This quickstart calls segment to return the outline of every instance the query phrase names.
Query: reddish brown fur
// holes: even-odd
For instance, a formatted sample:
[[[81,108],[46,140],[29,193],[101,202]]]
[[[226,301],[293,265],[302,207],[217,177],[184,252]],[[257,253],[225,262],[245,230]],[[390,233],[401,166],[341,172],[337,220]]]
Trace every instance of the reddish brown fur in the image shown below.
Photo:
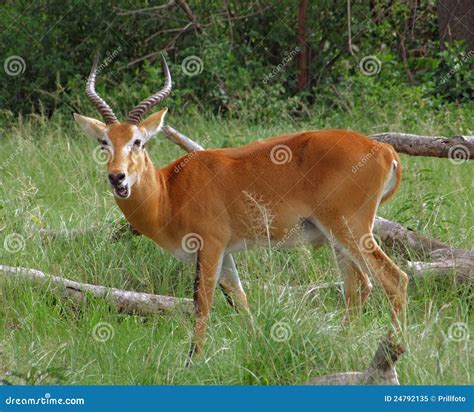
[[[375,142],[360,134],[344,130],[328,130],[295,133],[255,142],[239,148],[209,150],[191,153],[178,159],[162,169],[155,169],[146,151],[131,154],[128,158],[118,155],[109,164],[109,172],[125,171],[138,173],[142,177],[133,187],[129,199],[116,199],[127,220],[139,231],[173,254],[180,250],[184,237],[190,233],[197,234],[204,240],[198,253],[199,264],[196,282],[197,287],[195,296],[196,310],[195,343],[197,352],[202,351],[207,321],[213,299],[214,289],[223,256],[239,242],[268,237],[273,241],[283,240],[286,233],[303,219],[312,221],[337,243],[341,263],[346,274],[346,299],[349,307],[357,309],[367,297],[371,287],[367,276],[369,272],[382,285],[390,301],[394,319],[405,306],[407,277],[375,244],[369,252],[361,249],[360,240],[368,235],[373,242],[371,231],[378,204],[392,196],[398,187],[401,175],[400,160],[391,146]],[[114,124],[109,127],[108,135],[117,153],[131,139],[132,127],[126,124]],[[260,232],[251,205],[253,197],[271,212],[272,222]],[[283,145],[291,151],[291,161],[278,165],[271,160],[271,151],[278,145]],[[241,288],[230,285],[227,290],[241,307],[247,306],[245,294]],[[392,170],[394,159],[397,163],[395,186],[382,197],[382,193]],[[354,166],[366,159],[363,165],[354,172]]]

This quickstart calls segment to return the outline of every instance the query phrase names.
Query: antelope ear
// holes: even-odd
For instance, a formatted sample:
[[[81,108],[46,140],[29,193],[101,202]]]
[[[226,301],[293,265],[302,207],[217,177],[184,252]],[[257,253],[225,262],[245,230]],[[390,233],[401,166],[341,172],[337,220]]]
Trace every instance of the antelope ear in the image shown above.
[[[158,112],[153,114],[148,117],[141,123],[139,127],[141,131],[145,137],[145,142],[146,142],[159,132],[163,128],[164,120],[168,110],[168,108],[164,108]]]
[[[74,113],[74,118],[79,125],[85,132],[87,134],[91,137],[95,139],[99,139],[104,137],[106,126],[104,123],[92,118],[87,117]]]

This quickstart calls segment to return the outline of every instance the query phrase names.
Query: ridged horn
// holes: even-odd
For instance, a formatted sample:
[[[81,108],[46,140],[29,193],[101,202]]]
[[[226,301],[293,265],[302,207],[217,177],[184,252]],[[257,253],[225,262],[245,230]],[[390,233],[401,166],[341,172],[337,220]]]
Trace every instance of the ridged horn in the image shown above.
[[[104,120],[107,125],[114,123],[118,123],[117,118],[107,103],[96,93],[95,88],[95,84],[99,59],[99,54],[97,54],[95,59],[87,82],[86,89],[86,94],[90,100],[100,113]]]
[[[165,55],[161,54],[162,65],[165,77],[165,85],[161,90],[139,103],[128,115],[126,122],[136,125],[139,125],[144,114],[152,107],[166,98],[171,92],[172,86],[172,82],[170,72],[164,56]]]

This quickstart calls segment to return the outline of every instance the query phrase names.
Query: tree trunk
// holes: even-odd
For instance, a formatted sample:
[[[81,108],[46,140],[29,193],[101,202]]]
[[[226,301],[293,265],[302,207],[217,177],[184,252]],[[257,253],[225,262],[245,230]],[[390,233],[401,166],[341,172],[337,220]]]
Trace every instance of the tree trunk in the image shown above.
[[[307,0],[300,0],[298,14],[297,36],[300,52],[297,59],[298,83],[298,89],[303,90],[308,84],[309,79],[308,62],[308,47],[306,41],[306,18],[308,2]]]
[[[450,43],[454,40],[465,40],[470,50],[474,50],[474,5],[472,0],[439,0],[437,8],[439,31],[441,49],[445,49],[445,43]]]
[[[474,159],[474,136],[455,136],[450,138],[439,136],[423,136],[401,133],[390,132],[370,135],[369,137],[380,142],[391,144],[397,152],[407,154],[414,156],[428,156],[453,159],[451,161],[460,163],[469,159]]]
[[[162,313],[168,313],[174,311],[179,311],[187,313],[193,313],[193,304],[191,299],[180,298],[129,291],[82,283],[74,281],[61,277],[49,275],[41,271],[34,269],[18,267],[12,267],[4,265],[0,265],[0,273],[10,278],[20,278],[42,284],[46,284],[54,289],[59,289],[63,296],[71,299],[76,302],[85,302],[88,294],[108,300],[120,312],[130,314],[137,314],[145,316]]]

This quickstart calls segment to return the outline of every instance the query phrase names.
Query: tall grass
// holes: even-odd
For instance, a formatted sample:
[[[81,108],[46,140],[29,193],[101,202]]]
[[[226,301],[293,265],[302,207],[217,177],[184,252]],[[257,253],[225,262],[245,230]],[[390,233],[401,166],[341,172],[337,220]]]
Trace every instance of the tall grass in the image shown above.
[[[81,305],[59,299],[54,293],[20,281],[0,277],[0,378],[10,383],[125,384],[299,384],[313,376],[347,370],[360,370],[367,367],[379,340],[386,332],[390,321],[388,307],[382,292],[374,290],[360,318],[347,325],[343,324],[344,302],[340,291],[328,289],[309,300],[264,285],[301,285],[338,280],[339,276],[330,250],[303,247],[269,254],[264,250],[241,253],[236,258],[258,328],[250,332],[244,319],[230,310],[218,292],[209,328],[205,360],[184,368],[192,329],[192,319],[182,315],[144,318],[119,314],[105,302],[91,297]],[[58,117],[49,121],[39,118],[13,122],[0,131],[0,264],[31,267],[80,281],[145,292],[192,297],[192,268],[179,263],[147,239],[130,235],[114,236],[114,230],[123,220],[106,183],[105,168],[93,160],[94,142],[83,135],[70,119]],[[429,278],[409,284],[407,351],[397,367],[403,384],[472,384],[473,340],[453,338],[452,331],[456,326],[472,331],[472,290],[448,277],[443,282]],[[473,163],[451,164],[447,159],[403,157],[404,175],[402,186],[396,197],[379,210],[379,214],[457,247],[472,248],[474,237]],[[311,121],[283,121],[270,124],[247,124],[243,121],[198,117],[175,119],[169,115],[169,123],[209,147],[236,146],[257,139],[299,129],[348,128],[367,133],[395,130],[424,134],[456,134],[472,128],[472,106],[417,117],[401,105],[390,110],[359,108],[350,113],[330,112],[316,113]],[[163,165],[183,153],[160,135],[148,148],[156,166]],[[39,229],[84,228],[97,227],[97,231],[73,238],[45,239],[39,235]],[[24,239],[14,253],[2,246],[13,233]],[[97,339],[96,326],[104,325],[112,335],[105,343]],[[392,255],[402,267],[404,261]]]

